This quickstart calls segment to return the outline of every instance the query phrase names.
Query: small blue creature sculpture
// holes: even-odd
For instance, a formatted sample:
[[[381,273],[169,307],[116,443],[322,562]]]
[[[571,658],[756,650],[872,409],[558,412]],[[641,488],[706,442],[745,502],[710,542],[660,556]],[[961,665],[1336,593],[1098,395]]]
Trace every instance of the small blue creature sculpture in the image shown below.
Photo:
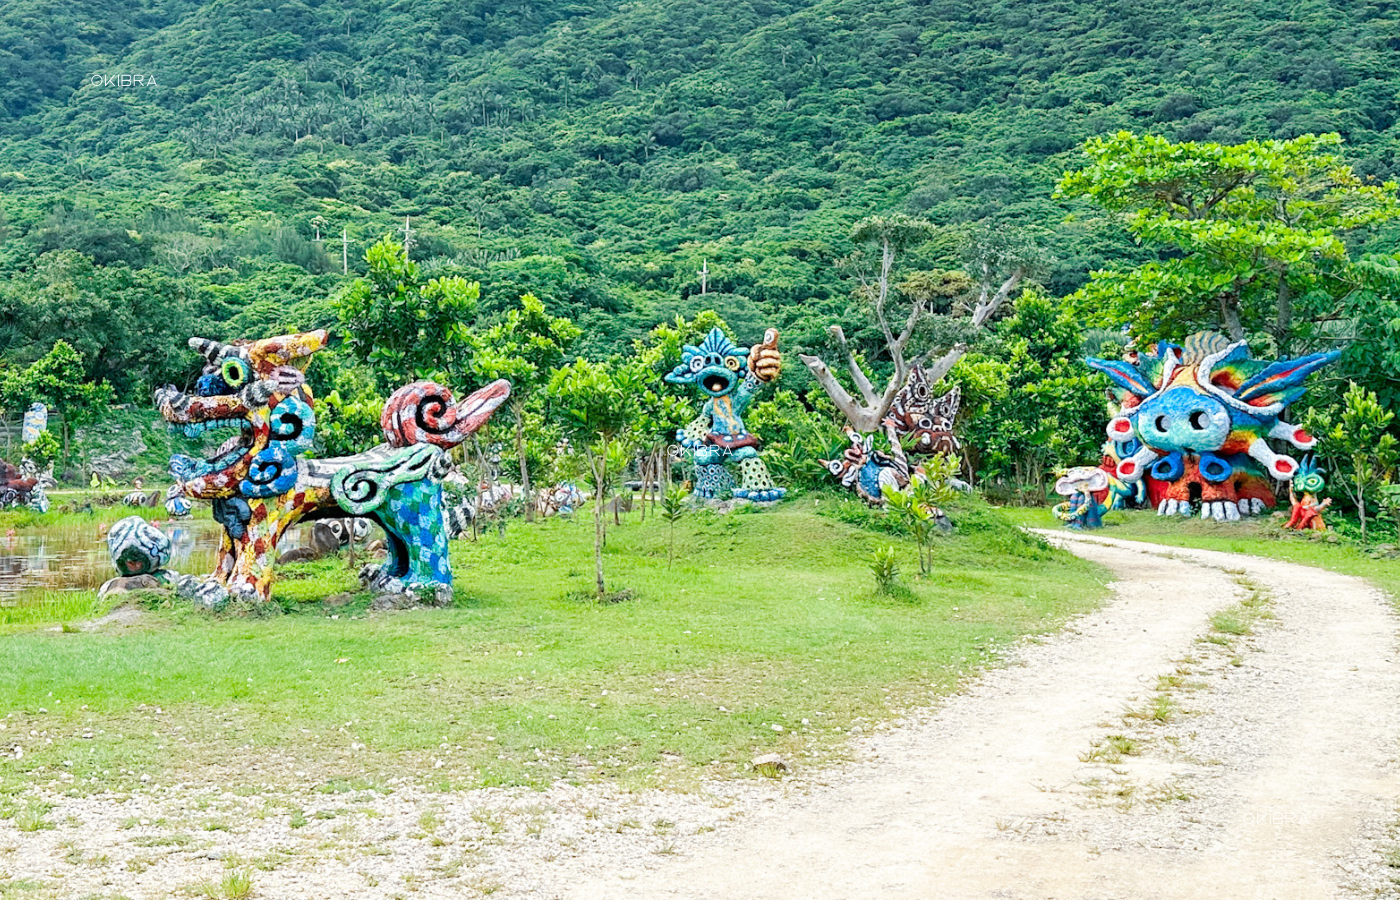
[[[731,494],[735,499],[762,502],[777,501],[786,491],[775,485],[758,453],[759,439],[746,429],[742,417],[760,386],[776,379],[781,369],[781,355],[777,348],[778,330],[767,329],[762,343],[748,349],[735,346],[719,328],[714,328],[699,346],[684,345],[681,363],[665,377],[668,382],[695,385],[706,399],[700,416],[676,434],[682,446],[692,454],[696,472],[694,496],[702,500],[722,500]],[[726,466],[730,462],[738,465],[738,481]]]
[[[1097,529],[1103,526],[1102,517],[1106,507],[1098,500],[1097,494],[1110,490],[1110,478],[1102,468],[1087,466],[1070,468],[1056,481],[1055,492],[1068,499],[1054,508],[1054,514],[1068,527],[1074,529]]]

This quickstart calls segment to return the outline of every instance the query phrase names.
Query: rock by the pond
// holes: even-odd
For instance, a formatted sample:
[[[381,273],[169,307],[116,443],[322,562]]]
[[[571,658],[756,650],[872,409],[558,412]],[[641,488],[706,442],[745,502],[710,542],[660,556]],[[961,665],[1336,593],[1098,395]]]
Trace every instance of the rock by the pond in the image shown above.
[[[78,430],[75,436],[77,441],[103,447],[105,452],[93,454],[86,463],[86,472],[96,472],[103,478],[121,478],[133,468],[132,460],[148,450],[141,426],[127,427],[121,423],[105,420]]]
[[[107,544],[111,560],[119,576],[131,576],[156,573],[165,567],[171,557],[171,543],[168,536],[139,516],[131,516],[120,520],[111,527],[107,537]]]
[[[371,609],[378,610],[411,609],[419,605],[417,598],[409,593],[400,592],[382,594],[374,598],[371,603]]]
[[[98,592],[98,598],[102,599],[114,594],[127,593],[135,591],[167,589],[169,584],[152,574],[141,574],[133,576],[120,576],[110,579],[101,586]]]
[[[290,563],[299,562],[313,561],[319,558],[317,554],[311,547],[299,547],[293,548],[279,555],[277,559],[277,564],[281,565]]]
[[[192,575],[186,575],[179,578],[176,587],[177,596],[205,608],[213,610],[220,608],[226,604],[230,596],[226,588],[216,581],[208,580]]]

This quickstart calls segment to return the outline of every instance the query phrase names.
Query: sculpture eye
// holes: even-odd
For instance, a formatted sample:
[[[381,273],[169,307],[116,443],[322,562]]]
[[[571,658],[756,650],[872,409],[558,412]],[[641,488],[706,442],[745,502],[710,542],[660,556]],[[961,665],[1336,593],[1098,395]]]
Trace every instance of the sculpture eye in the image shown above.
[[[689,366],[692,372],[699,372],[704,366],[704,359],[699,356],[694,356],[690,361]]]
[[[222,362],[219,373],[226,383],[232,387],[238,387],[242,385],[248,380],[249,372],[247,364],[242,359],[231,357]]]
[[[731,356],[727,356],[724,360],[725,367],[731,371],[736,371],[740,368],[741,362],[737,357]]]

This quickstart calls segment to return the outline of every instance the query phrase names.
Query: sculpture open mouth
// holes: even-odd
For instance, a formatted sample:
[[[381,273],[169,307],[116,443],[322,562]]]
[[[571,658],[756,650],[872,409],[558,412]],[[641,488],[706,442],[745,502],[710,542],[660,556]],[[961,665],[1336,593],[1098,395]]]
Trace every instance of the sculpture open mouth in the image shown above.
[[[733,388],[735,380],[734,376],[728,369],[716,367],[710,367],[701,373],[697,380],[700,387],[707,393],[713,396],[719,396],[728,392]]]
[[[179,482],[185,483],[222,473],[239,478],[256,448],[257,440],[255,425],[247,405],[239,395],[200,396],[188,394],[169,385],[156,393],[156,404],[171,431],[202,441],[199,459],[178,454],[171,457],[171,472]]]
[[[217,470],[229,467],[253,447],[254,437],[251,423],[245,419],[217,419],[180,425],[170,423],[170,429],[193,439],[203,438],[201,454],[211,468]]]

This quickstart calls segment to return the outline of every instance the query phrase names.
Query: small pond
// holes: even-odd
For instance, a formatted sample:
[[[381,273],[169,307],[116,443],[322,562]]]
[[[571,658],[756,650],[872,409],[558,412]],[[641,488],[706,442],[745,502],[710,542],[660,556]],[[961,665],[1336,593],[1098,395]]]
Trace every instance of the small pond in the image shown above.
[[[31,525],[0,531],[0,606],[15,605],[52,591],[96,589],[116,574],[109,559],[105,539],[110,523],[74,517],[53,525]],[[221,529],[210,519],[193,517],[172,523],[163,519],[159,527],[172,538],[172,557],[170,568],[182,573],[206,573],[211,571]]]

